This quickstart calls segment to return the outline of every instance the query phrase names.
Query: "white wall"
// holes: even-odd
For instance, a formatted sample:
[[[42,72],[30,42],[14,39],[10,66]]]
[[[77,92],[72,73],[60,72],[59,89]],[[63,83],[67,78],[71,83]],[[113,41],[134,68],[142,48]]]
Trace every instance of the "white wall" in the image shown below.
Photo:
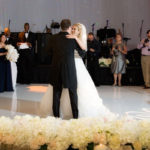
[[[91,24],[96,23],[95,29],[98,29],[105,26],[107,18],[110,22],[110,27],[118,29],[121,28],[121,24],[125,22],[125,36],[132,38],[128,44],[129,49],[136,47],[137,42],[139,42],[139,38],[138,36],[142,18],[144,21],[143,37],[145,35],[146,30],[150,28],[150,21],[149,17],[150,11],[150,0],[0,0],[0,30],[3,30],[4,26],[8,26],[8,20],[11,19],[11,31],[23,31],[23,25],[25,22],[29,22],[33,32],[43,32],[46,24],[49,26],[51,24],[51,20],[59,21],[64,18],[70,18],[72,21],[72,23],[81,22],[86,25],[88,31],[91,31]]]

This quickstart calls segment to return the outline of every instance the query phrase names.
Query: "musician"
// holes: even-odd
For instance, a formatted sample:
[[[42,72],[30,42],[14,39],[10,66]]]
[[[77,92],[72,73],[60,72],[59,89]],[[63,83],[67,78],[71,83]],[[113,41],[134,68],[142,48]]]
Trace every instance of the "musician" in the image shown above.
[[[17,47],[18,45],[18,50],[20,55],[17,63],[18,69],[18,77],[17,81],[22,84],[28,84],[32,82],[33,78],[33,72],[34,54],[33,56],[34,52],[34,45],[35,41],[34,38],[34,34],[29,30],[30,28],[29,23],[25,23],[24,26],[24,31],[19,33],[18,38]]]
[[[30,48],[30,50],[31,48],[33,52],[34,51],[35,45],[35,39],[34,34],[30,31],[30,27],[29,23],[25,23],[24,26],[24,31],[18,34],[22,34],[22,38],[21,39],[22,41],[27,43],[27,44]],[[20,43],[20,38],[19,41]]]
[[[99,65],[98,61],[100,52],[100,44],[95,38],[93,33],[91,31],[88,35],[88,39],[87,44],[88,44],[87,59],[87,67],[90,74],[96,86],[99,86],[100,84],[99,69]]]
[[[52,35],[52,32],[50,28],[46,28],[46,33],[50,35]]]
[[[138,44],[138,49],[141,49],[141,56],[142,54],[141,58],[141,62],[143,75],[145,84],[144,88],[146,89],[150,88],[150,30],[148,30],[147,33],[147,38],[141,40],[140,44]]]
[[[6,42],[4,43],[9,44],[10,44],[14,46],[15,48],[16,46],[16,38],[12,36],[10,29],[7,27],[4,29],[4,34],[6,37]]]

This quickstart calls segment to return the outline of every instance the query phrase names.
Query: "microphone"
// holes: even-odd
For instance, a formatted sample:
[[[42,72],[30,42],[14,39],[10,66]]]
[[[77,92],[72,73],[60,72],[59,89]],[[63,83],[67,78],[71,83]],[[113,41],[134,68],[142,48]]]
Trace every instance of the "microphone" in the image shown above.
[[[110,20],[106,20],[106,27],[105,25],[104,29],[108,29],[109,21]]]

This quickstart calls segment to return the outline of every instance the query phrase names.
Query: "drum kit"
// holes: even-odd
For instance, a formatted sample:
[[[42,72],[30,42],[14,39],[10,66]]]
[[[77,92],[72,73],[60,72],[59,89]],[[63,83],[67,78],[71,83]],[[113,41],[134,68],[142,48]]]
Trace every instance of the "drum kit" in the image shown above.
[[[107,25],[103,28],[98,30],[97,33],[97,37],[98,37],[100,42],[105,45],[107,44],[108,45],[112,45],[115,39],[116,34],[116,30],[112,28],[109,28],[109,22],[107,19],[106,24]],[[118,33],[121,33],[123,38],[123,40],[126,44],[128,40],[131,40],[131,38],[125,37],[124,34],[124,28],[125,24],[123,22],[122,25],[122,33],[120,29],[119,28]]]
[[[109,20],[106,20],[106,25],[105,27],[98,30],[97,31],[97,36],[99,39],[101,46],[101,57],[105,57],[106,58],[110,57],[110,52],[112,48],[113,43],[115,42],[116,30],[112,28],[109,27]],[[130,39],[132,38],[124,37],[124,26],[125,26],[123,22],[122,25],[122,31],[121,33],[120,28],[118,32],[122,34],[123,40],[123,42],[127,45],[128,40],[132,40]]]
[[[43,31],[44,34],[45,32],[48,33],[52,34],[53,32],[53,34],[57,33],[60,27],[60,24],[59,23],[54,21],[53,19],[51,22],[50,28],[49,26],[48,28],[47,24]]]

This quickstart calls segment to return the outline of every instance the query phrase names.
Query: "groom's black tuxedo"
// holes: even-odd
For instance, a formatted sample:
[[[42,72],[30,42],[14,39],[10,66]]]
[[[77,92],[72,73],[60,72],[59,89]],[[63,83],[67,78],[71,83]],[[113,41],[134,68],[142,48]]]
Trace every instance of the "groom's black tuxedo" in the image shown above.
[[[77,97],[77,83],[76,70],[75,66],[74,53],[75,49],[79,51],[81,51],[81,50],[78,45],[74,39],[67,39],[66,36],[69,33],[65,32],[61,32],[52,36],[51,35],[49,46],[51,47],[49,47],[51,58],[51,77],[50,82],[53,86],[53,112],[55,117],[59,117],[60,95],[61,97],[62,88],[68,88],[71,102],[71,104],[73,115],[74,118],[78,118],[78,114]]]

